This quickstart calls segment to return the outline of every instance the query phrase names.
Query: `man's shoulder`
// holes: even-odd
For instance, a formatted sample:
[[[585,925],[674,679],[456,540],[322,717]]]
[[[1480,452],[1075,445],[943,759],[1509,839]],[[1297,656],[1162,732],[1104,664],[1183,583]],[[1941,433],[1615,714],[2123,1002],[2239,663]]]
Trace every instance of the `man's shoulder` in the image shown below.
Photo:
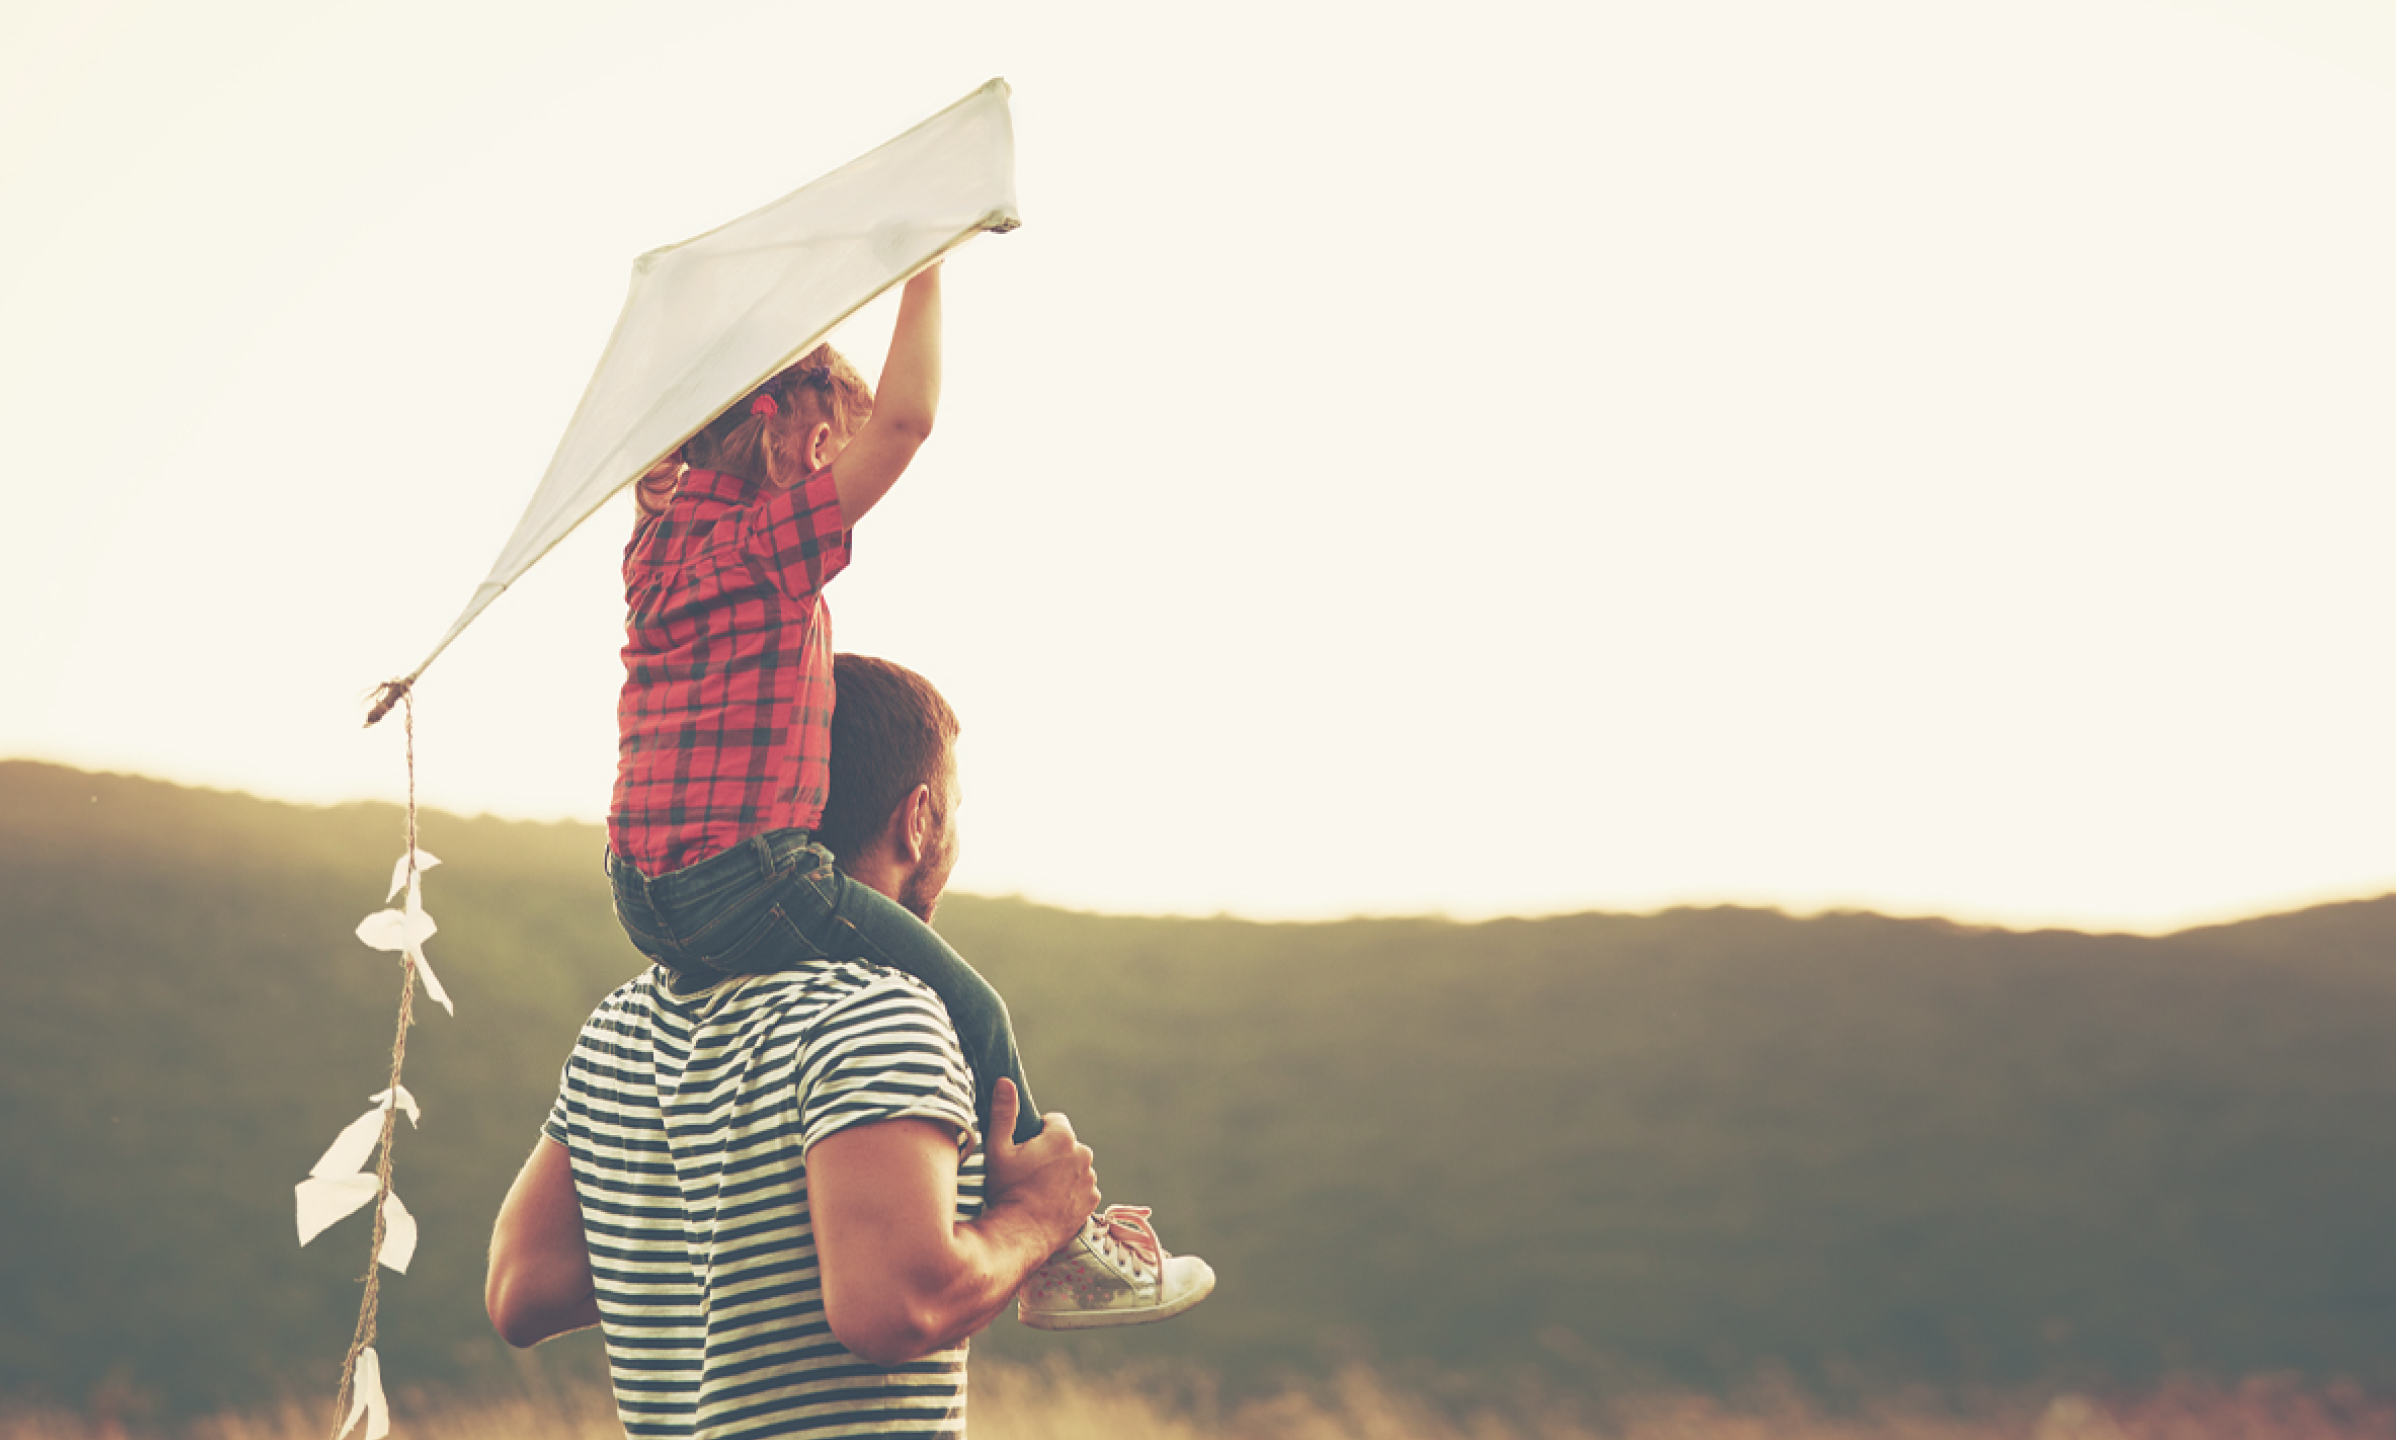
[[[826,965],[807,1007],[805,1028],[791,1035],[805,1149],[838,1130],[905,1118],[931,1120],[953,1131],[963,1149],[974,1134],[974,1081],[946,1007],[927,985],[909,974],[861,962]],[[801,977],[773,977],[787,984]]]
[[[925,982],[904,972],[858,960],[825,960],[769,973],[735,976],[700,988],[677,990],[664,971],[654,966],[620,985],[596,1006],[585,1029],[617,1031],[630,1027],[684,1031],[770,1028],[814,1033],[877,1024],[927,1024],[955,1039],[945,1006]]]
[[[960,1042],[945,1005],[924,981],[901,971],[861,961],[839,961],[767,978],[777,982],[762,999],[787,1020],[802,1020],[806,1039],[818,1046],[864,1041],[888,1043],[911,1037],[914,1042],[954,1051]]]
[[[728,1013],[737,1009],[770,1010],[786,1014],[820,1013],[851,1008],[929,1006],[946,1016],[937,995],[923,981],[902,971],[861,960],[825,960],[810,962],[786,970],[736,977],[710,989],[715,1008]]]

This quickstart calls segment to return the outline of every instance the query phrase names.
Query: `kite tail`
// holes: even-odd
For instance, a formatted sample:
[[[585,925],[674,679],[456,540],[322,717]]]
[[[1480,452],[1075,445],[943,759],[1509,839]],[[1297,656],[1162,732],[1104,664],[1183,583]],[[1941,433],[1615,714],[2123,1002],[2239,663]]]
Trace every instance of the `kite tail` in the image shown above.
[[[405,677],[387,681],[377,688],[374,701],[364,722],[365,727],[370,728],[378,722],[397,704],[411,693],[413,677]]]

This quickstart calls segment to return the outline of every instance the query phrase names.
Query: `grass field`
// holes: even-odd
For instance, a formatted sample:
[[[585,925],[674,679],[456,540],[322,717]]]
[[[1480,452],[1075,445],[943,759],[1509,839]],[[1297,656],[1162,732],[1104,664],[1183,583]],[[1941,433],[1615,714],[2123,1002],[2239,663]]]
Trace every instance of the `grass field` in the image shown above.
[[[1356,1368],[1324,1386],[1223,1407],[1203,1382],[1158,1383],[1078,1373],[1068,1368],[976,1364],[970,1422],[973,1440],[2396,1440],[2396,1402],[2351,1387],[2260,1377],[2235,1385],[2184,1377],[2137,1394],[2096,1397],[2034,1389],[1957,1399],[1923,1391],[1830,1412],[1768,1374],[1725,1398],[1672,1390],[1631,1393],[1602,1404],[1557,1400],[1506,1407],[1441,1405]],[[394,1411],[394,1440],[614,1440],[622,1435],[606,1392],[594,1386],[473,1400],[399,1397]],[[275,1409],[207,1417],[166,1432],[58,1410],[0,1411],[0,1440],[323,1440],[329,1407],[294,1403]]]

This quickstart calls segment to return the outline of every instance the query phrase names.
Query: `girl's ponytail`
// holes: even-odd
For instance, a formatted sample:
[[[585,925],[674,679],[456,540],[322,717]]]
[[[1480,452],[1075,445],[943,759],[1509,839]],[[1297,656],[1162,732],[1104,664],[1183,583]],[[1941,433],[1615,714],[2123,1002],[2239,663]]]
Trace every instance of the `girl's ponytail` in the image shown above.
[[[829,424],[842,440],[852,437],[872,411],[872,393],[854,367],[828,344],[817,347],[719,416],[685,446],[682,458],[694,466],[716,470],[755,483],[790,485],[806,475],[804,446],[815,424]]]

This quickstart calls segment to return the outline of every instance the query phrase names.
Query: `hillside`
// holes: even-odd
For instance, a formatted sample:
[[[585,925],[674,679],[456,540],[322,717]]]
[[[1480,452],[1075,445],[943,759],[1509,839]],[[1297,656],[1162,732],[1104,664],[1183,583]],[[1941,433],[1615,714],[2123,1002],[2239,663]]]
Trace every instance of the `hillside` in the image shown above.
[[[1104,1337],[1043,1337],[1002,1322],[982,1343],[1007,1356],[1197,1359],[1241,1386],[1356,1355],[1493,1374],[1528,1366],[1571,1384],[1643,1369],[1702,1386],[1774,1357],[1817,1385],[2289,1370],[2396,1385],[2395,1137],[2396,898],[2145,939],[1732,909],[1464,924],[1424,920],[1303,925],[1111,918],[961,896],[942,908],[942,928],[1010,997],[1040,1094],[1096,1146],[1109,1198],[1155,1205],[1167,1242],[1206,1254],[1223,1278],[1216,1298],[1174,1325]],[[401,826],[390,806],[305,808],[23,762],[0,762],[0,943],[15,1002],[0,1012],[0,1396],[135,1389],[178,1408],[328,1382],[347,1336],[366,1245],[361,1220],[297,1249],[288,1189],[382,1080],[396,973],[350,933],[380,901]],[[490,1216],[535,1133],[563,1054],[586,1008],[637,964],[608,913],[596,829],[433,815],[424,821],[436,961],[460,1015],[424,1014],[411,1039],[409,1081],[427,1113],[399,1150],[400,1189],[425,1228],[414,1271],[385,1286],[383,1351],[394,1379],[470,1383],[511,1365],[479,1317],[481,1255]]]

